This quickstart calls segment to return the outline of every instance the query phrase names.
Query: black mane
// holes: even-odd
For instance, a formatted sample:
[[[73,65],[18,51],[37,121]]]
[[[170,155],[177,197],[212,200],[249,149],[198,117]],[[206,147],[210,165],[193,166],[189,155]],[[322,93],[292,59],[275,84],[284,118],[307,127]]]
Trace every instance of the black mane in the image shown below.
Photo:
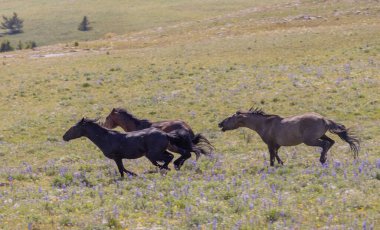
[[[149,120],[145,119],[139,119],[132,114],[130,113],[126,110],[122,108],[114,108],[115,111],[121,114],[122,114],[130,119],[135,123],[136,127],[143,128],[148,128],[150,127],[152,123]]]
[[[266,114],[261,108],[255,108],[251,107],[248,112],[248,113],[256,115],[259,115],[266,116],[270,114]]]

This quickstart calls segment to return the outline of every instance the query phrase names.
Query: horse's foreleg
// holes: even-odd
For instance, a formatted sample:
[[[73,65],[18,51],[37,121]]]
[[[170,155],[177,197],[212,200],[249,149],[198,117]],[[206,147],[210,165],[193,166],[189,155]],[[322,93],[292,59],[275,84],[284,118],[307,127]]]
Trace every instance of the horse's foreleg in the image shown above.
[[[180,170],[180,169],[186,160],[190,158],[191,157],[191,153],[189,151],[182,149],[180,150],[179,151],[180,155],[181,153],[181,157],[180,157],[176,160],[175,160],[173,164],[174,164],[176,170]]]
[[[278,154],[278,149],[280,148],[276,148],[275,151],[275,156],[277,160],[278,164],[279,164],[283,165],[283,161],[281,160]]]
[[[268,146],[269,151],[270,155],[270,166],[274,166],[274,162],[276,157],[276,149],[272,146]]]
[[[115,161],[117,165],[119,172],[120,173],[122,178],[124,177],[124,172],[132,176],[136,176],[138,175],[134,173],[125,169],[123,165],[122,159],[115,159]]]

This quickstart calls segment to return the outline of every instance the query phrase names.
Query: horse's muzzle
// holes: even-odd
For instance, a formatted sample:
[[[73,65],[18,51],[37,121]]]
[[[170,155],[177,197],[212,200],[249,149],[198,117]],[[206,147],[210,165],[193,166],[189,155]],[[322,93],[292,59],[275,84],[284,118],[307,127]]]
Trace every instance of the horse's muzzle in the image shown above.
[[[221,128],[221,131],[224,132],[225,130],[223,126],[223,122],[220,122],[218,125],[219,128]]]

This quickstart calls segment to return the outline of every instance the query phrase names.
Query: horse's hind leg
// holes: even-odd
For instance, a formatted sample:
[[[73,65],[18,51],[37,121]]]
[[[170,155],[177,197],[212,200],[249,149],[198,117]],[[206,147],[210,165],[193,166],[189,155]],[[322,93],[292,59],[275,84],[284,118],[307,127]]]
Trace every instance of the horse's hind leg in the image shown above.
[[[154,165],[160,168],[161,169],[165,169],[170,170],[170,168],[168,168],[168,165],[172,160],[174,156],[170,153],[166,151],[165,150],[162,154],[148,153],[146,156],[151,162]],[[157,163],[157,161],[164,161],[164,165],[162,165],[162,166]]]
[[[182,154],[181,155],[181,157],[180,157],[173,162],[175,163],[173,163],[176,170],[180,170],[180,169],[186,160],[190,158],[191,156],[191,155],[190,151],[188,151],[184,149],[178,149],[178,153]]]
[[[165,162],[163,166],[162,167],[168,170],[170,170],[170,168],[168,168],[169,163],[171,162],[174,157],[174,155],[167,151],[165,151],[163,157],[163,161]]]
[[[326,154],[328,150],[331,146],[330,141],[326,140],[327,139],[322,139],[322,136],[321,139],[313,140],[309,140],[304,142],[306,145],[311,146],[323,148],[322,149],[320,160],[321,164],[324,164],[326,161]]]
[[[321,163],[322,161],[325,162],[327,157],[326,156],[329,149],[334,145],[335,141],[328,137],[329,136],[324,135],[319,139],[329,142],[329,143],[326,147],[325,151],[322,151],[320,159]]]

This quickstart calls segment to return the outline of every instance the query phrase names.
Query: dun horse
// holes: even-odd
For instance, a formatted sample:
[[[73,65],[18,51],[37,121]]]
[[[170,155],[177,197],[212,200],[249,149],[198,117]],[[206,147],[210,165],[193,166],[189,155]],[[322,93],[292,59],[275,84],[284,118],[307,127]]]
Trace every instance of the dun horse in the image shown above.
[[[278,155],[278,149],[282,146],[294,146],[303,143],[309,146],[321,147],[322,149],[320,161],[323,165],[326,161],[326,157],[328,150],[332,147],[335,142],[325,134],[328,131],[339,136],[343,140],[349,144],[355,159],[358,155],[359,149],[359,140],[351,134],[345,126],[337,123],[318,114],[314,113],[308,113],[301,115],[283,118],[277,115],[272,115],[266,114],[261,110],[252,108],[246,112],[237,111],[236,113],[220,122],[218,126],[224,131],[236,129],[242,127],[246,127],[257,132],[263,141],[267,144],[270,155],[270,165],[273,166],[276,157],[279,164],[283,164]]]
[[[134,116],[123,109],[119,108],[114,108],[108,116],[107,116],[103,126],[110,129],[117,128],[115,127],[120,126],[123,130],[127,132],[139,130],[151,127],[157,128],[167,133],[174,131],[181,131],[184,135],[186,134],[192,143],[191,147],[183,151],[175,146],[171,145],[169,146],[169,150],[181,154],[181,157],[180,157],[174,161],[175,169],[179,170],[186,160],[191,157],[191,152],[195,152],[197,160],[201,154],[208,154],[213,150],[213,146],[211,144],[203,135],[199,134],[195,135],[190,126],[183,121],[179,120],[164,121],[156,122],[152,122],[148,120],[144,119],[139,119]]]
[[[122,159],[136,159],[145,156],[152,162],[152,164],[161,168],[169,170],[168,165],[173,160],[173,155],[166,150],[170,144],[180,149],[183,148],[189,148],[186,143],[187,140],[183,140],[182,135],[177,132],[167,133],[155,128],[150,128],[128,133],[127,134],[107,129],[102,127],[94,120],[83,118],[66,132],[63,137],[63,141],[69,141],[76,138],[85,137],[89,139],[103,152],[106,157],[114,160],[122,177],[124,177],[124,172],[130,175],[136,175],[136,174],[125,169],[123,165]],[[162,161],[165,163],[161,166],[156,161]]]

